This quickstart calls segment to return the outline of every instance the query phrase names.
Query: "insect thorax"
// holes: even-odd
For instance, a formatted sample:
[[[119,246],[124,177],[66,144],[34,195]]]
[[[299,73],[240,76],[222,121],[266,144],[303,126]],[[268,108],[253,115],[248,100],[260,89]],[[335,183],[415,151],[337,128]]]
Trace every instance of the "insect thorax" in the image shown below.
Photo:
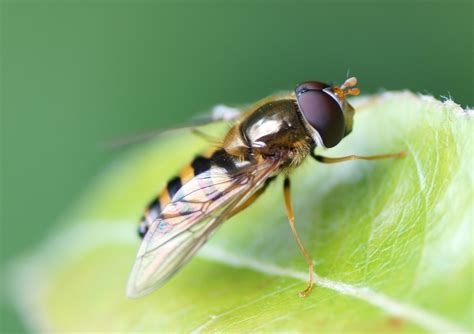
[[[251,113],[239,123],[230,130],[225,139],[224,144],[224,148],[229,153],[233,155],[239,156],[244,160],[275,159],[281,160],[283,168],[297,167],[309,153],[313,145],[313,141],[307,131],[301,120],[299,111],[294,99],[283,99],[266,103]]]

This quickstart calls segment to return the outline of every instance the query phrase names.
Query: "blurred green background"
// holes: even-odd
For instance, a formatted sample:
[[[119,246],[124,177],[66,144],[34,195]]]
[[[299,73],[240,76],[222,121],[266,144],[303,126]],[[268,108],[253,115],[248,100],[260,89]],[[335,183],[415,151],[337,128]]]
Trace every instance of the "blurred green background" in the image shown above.
[[[215,1],[188,2],[182,1],[2,1],[1,9],[1,270],[15,255],[36,244],[55,228],[60,217],[64,215],[97,174],[121,152],[100,150],[98,145],[116,137],[180,123],[218,103],[240,104],[254,101],[278,90],[290,89],[303,80],[343,82],[348,71],[359,78],[359,86],[366,95],[384,89],[393,90],[408,89],[437,96],[449,96],[462,105],[473,105],[473,1],[467,1],[323,1],[304,2],[284,1],[229,1],[222,3]],[[1,300],[2,331],[24,330],[24,326],[3,294]]]

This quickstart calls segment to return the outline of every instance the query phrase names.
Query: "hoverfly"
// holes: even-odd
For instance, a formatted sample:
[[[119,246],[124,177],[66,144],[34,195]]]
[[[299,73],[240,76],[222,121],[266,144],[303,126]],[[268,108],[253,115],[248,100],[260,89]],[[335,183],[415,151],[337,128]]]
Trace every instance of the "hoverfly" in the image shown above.
[[[330,148],[335,146],[352,131],[354,109],[347,101],[346,96],[359,94],[356,77],[348,78],[342,86],[333,86],[315,81],[303,82],[297,86],[294,92],[270,97],[258,102],[238,115],[221,115],[221,119],[232,118],[235,122],[224,137],[219,146],[208,155],[199,155],[175,177],[170,180],[160,194],[146,208],[137,230],[143,239],[128,281],[127,293],[128,297],[140,297],[163,285],[181,268],[185,265],[222,223],[253,203],[280,173],[284,176],[283,192],[287,215],[293,236],[308,265],[309,275],[308,286],[298,294],[305,296],[312,290],[314,282],[313,263],[296,231],[290,193],[290,173],[309,156],[322,163],[333,163],[356,159],[371,160],[400,157],[405,153],[364,156],[353,155],[336,158],[323,157],[314,153],[315,147]]]

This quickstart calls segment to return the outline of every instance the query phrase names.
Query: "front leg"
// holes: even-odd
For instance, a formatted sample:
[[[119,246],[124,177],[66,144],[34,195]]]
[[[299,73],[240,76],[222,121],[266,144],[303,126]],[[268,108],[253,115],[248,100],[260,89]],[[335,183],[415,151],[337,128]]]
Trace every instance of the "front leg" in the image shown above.
[[[316,160],[323,163],[335,163],[354,160],[380,160],[390,158],[399,158],[407,156],[405,151],[401,151],[401,152],[390,154],[385,154],[369,156],[362,156],[352,155],[340,157],[326,157],[319,155],[317,155],[313,152],[311,152],[311,156]]]

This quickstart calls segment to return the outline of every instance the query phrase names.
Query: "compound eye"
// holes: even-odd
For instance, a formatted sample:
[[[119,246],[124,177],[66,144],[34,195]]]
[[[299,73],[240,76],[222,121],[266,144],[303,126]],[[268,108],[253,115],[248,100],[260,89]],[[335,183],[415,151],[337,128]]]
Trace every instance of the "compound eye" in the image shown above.
[[[302,86],[299,85],[296,92],[297,94],[297,102],[302,113],[308,122],[320,135],[324,145],[328,148],[336,146],[341,141],[344,136],[345,129],[344,116],[341,108],[334,98],[324,91],[322,90],[309,90],[301,91],[298,95],[298,89]]]
[[[302,83],[297,86],[295,91],[297,95],[309,90],[322,90],[325,88],[330,87],[330,86],[324,83],[316,81],[308,81]]]

